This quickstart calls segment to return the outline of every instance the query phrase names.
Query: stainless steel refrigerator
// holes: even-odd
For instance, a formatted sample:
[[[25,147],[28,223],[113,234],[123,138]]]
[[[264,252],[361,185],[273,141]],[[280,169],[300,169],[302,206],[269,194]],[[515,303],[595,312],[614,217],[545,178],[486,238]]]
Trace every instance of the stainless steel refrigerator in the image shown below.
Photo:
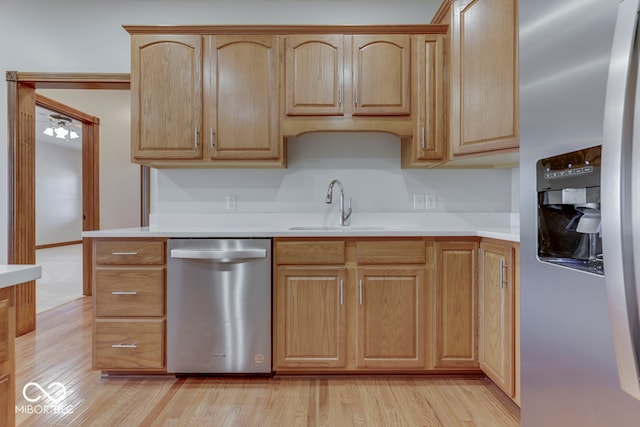
[[[639,379],[640,321],[638,314],[640,283],[640,104],[636,105],[636,91],[640,91],[638,76],[638,0],[519,0],[520,54],[520,110],[521,286],[521,426],[610,427],[640,426],[640,387]]]

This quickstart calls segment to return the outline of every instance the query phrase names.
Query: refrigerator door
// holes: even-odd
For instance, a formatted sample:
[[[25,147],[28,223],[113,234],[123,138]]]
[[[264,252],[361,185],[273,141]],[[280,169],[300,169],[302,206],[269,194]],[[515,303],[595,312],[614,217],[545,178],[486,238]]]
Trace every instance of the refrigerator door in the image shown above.
[[[603,251],[607,266],[605,278],[609,307],[610,320],[620,383],[623,390],[635,398],[640,399],[639,347],[640,343],[640,320],[638,313],[637,277],[640,273],[640,240],[638,226],[640,207],[637,196],[638,172],[633,172],[632,164],[639,161],[640,111],[636,93],[638,73],[638,50],[637,41],[639,0],[624,0],[619,7],[608,78],[603,135],[602,189]],[[638,250],[634,252],[634,240]],[[636,196],[633,202],[634,188]]]

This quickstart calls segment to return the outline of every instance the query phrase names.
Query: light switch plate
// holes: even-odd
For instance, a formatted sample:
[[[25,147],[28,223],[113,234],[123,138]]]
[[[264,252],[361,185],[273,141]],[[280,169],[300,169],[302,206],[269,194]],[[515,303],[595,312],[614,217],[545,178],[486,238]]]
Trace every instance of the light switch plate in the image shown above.
[[[227,195],[226,198],[226,209],[229,210],[236,210],[236,196],[234,195]]]
[[[415,193],[413,196],[413,206],[414,210],[424,210],[425,208],[425,194]]]
[[[433,210],[437,209],[437,201],[436,194],[426,194],[426,209],[429,210]]]

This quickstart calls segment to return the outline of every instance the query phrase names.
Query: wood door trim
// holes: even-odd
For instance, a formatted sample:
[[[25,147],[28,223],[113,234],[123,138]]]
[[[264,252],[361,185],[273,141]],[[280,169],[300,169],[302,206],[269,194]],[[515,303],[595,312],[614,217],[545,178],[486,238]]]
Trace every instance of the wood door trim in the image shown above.
[[[32,104],[25,107],[26,100],[21,104],[20,99],[38,88],[59,89],[111,89],[118,90],[129,89],[130,74],[58,73],[27,73],[8,70],[6,74],[8,103],[8,181],[9,187],[8,220],[8,263],[23,264],[35,264],[35,188],[33,184],[35,177],[34,161],[35,157],[35,138],[29,138],[27,134],[34,131],[20,126],[30,120],[35,124],[35,94]],[[19,336],[35,330],[35,281],[16,286],[16,335]],[[83,138],[83,152],[89,147],[92,168],[97,174],[98,160],[98,119],[93,126],[84,126],[83,131],[87,132],[87,138]],[[82,205],[86,212],[92,212],[87,229],[99,229],[98,181],[97,177],[84,185],[95,196],[90,206]],[[91,296],[91,286],[90,275],[84,274],[83,293]],[[91,250],[84,250],[83,269],[84,273],[91,264]],[[141,189],[141,201],[149,200],[148,196],[149,188],[146,186]]]

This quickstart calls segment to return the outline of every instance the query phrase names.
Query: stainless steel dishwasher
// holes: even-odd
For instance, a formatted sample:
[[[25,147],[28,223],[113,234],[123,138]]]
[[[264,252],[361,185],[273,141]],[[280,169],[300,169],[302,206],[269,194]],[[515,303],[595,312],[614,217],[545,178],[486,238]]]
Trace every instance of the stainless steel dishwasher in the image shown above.
[[[167,290],[167,372],[182,373],[271,373],[271,239],[170,239],[168,245]]]

